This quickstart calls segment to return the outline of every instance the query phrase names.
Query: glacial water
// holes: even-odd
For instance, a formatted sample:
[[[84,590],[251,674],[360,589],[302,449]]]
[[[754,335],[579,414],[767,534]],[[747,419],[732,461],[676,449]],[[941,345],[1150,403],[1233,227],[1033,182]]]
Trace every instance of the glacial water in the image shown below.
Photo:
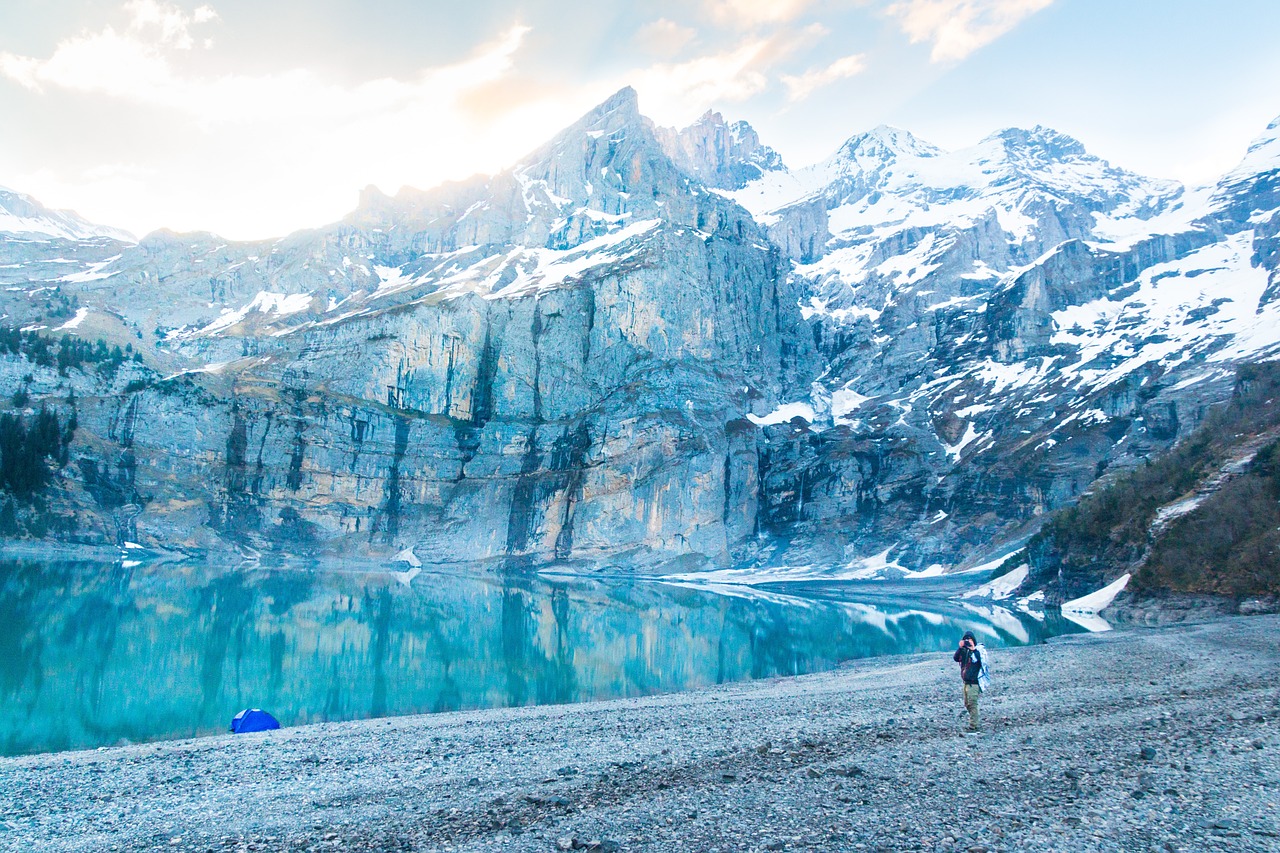
[[[601,580],[547,576],[463,576],[425,571],[412,578],[386,573],[254,568],[229,571],[206,565],[144,565],[0,560],[0,754],[17,754],[186,737],[225,731],[232,716],[243,707],[262,707],[286,725],[473,708],[576,702],[693,689],[724,682],[813,672],[874,655],[951,650],[964,630],[976,630],[991,647],[1032,642],[1079,628],[1051,616],[1043,621],[989,606],[968,607],[947,598],[956,585],[914,582],[909,590],[865,583],[764,590],[701,587],[644,580]]]

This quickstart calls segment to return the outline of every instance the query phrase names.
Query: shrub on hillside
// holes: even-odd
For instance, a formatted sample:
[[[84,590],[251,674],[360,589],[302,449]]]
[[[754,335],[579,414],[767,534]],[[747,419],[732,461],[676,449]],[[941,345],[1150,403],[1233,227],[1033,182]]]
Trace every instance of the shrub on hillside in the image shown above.
[[[1074,506],[1057,512],[1028,544],[1032,588],[1056,585],[1064,597],[1074,597],[1146,559],[1132,581],[1134,591],[1168,590],[1241,596],[1266,593],[1277,589],[1277,547],[1280,543],[1280,487],[1276,482],[1276,444],[1259,453],[1250,471],[1206,499],[1195,511],[1160,529],[1153,542],[1152,529],[1161,508],[1187,497],[1241,453],[1241,443],[1280,428],[1280,361],[1241,366],[1232,401],[1211,413],[1191,436],[1162,456],[1116,476],[1111,482],[1095,487]]]
[[[1214,594],[1241,597],[1280,593],[1280,442],[1275,442],[1260,452],[1246,472],[1207,498],[1196,510],[1171,523],[1154,545],[1149,558],[1134,579],[1136,589],[1167,589],[1180,592]]]

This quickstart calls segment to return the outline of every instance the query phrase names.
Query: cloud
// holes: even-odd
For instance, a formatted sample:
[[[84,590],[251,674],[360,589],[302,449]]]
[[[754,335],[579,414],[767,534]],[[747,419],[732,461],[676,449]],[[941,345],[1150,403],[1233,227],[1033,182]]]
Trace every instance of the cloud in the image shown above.
[[[514,25],[494,41],[477,49],[469,58],[452,65],[423,69],[412,79],[379,78],[348,86],[332,84],[310,70],[296,69],[264,75],[225,74],[212,76],[185,75],[174,51],[190,50],[190,24],[197,19],[210,20],[217,13],[203,5],[191,16],[154,0],[134,0],[123,7],[133,15],[128,31],[121,33],[108,26],[100,32],[77,36],[60,42],[47,60],[0,52],[0,74],[36,92],[51,88],[110,97],[186,114],[205,124],[269,121],[276,123],[319,117],[335,122],[408,109],[447,108],[469,90],[492,82],[512,70],[514,56],[530,29]]]
[[[217,13],[207,5],[199,7],[190,16],[178,6],[156,0],[131,0],[122,7],[130,16],[130,30],[135,32],[158,31],[160,41],[182,50],[190,50],[195,43],[189,29],[192,24],[204,23],[217,19]]]
[[[886,7],[886,14],[896,19],[912,43],[932,42],[931,61],[936,62],[958,61],[1010,31],[1025,18],[1051,5],[1055,0],[901,0]]]
[[[632,73],[635,85],[647,104],[661,113],[698,111],[714,102],[744,100],[762,91],[768,84],[768,76],[756,66],[766,47],[766,41],[755,40],[719,54],[703,56],[678,64],[661,64]]]
[[[88,198],[87,210],[106,211],[111,194],[128,191],[128,201],[116,195],[115,209],[128,211],[124,225],[140,233],[153,227],[210,228],[236,238],[261,237],[337,219],[349,209],[357,188],[373,183],[393,192],[403,184],[423,187],[477,171],[495,171],[523,151],[512,151],[550,135],[580,113],[579,91],[567,93],[514,74],[516,58],[530,29],[514,24],[452,64],[424,67],[410,74],[344,83],[319,69],[295,68],[250,75],[229,67],[222,71],[196,70],[189,41],[199,41],[201,24],[217,18],[212,6],[187,14],[154,0],[135,0],[124,7],[129,23],[80,33],[58,43],[50,55],[39,57],[0,53],[0,82],[8,78],[54,106],[66,94],[97,96],[111,104],[111,120],[123,127],[155,125],[169,139],[181,135],[183,145],[159,144],[133,153],[114,143],[81,152],[81,166],[29,171],[30,189],[62,202]],[[146,175],[112,168],[95,173],[92,166],[112,158],[136,158],[156,171]],[[216,67],[216,53],[200,60],[200,68]],[[269,203],[245,205],[245,198],[270,199]]]
[[[866,67],[865,57],[862,53],[844,57],[836,60],[824,68],[811,69],[798,76],[784,75],[780,78],[788,90],[788,100],[793,102],[805,99],[817,89],[838,81],[860,74]]]
[[[711,18],[718,23],[725,24],[742,29],[748,29],[764,24],[776,24],[794,21],[812,4],[812,0],[705,0],[704,7]]]
[[[0,73],[28,88],[39,91],[48,86],[76,91],[119,96],[133,96],[139,100],[161,101],[165,89],[172,90],[172,76],[167,62],[154,45],[108,27],[101,33],[68,40],[60,43],[52,56],[45,60],[0,52]]]
[[[683,124],[691,121],[708,108],[728,102],[740,102],[760,93],[770,85],[772,71],[779,63],[827,34],[827,30],[818,24],[795,31],[785,31],[768,38],[749,38],[726,50],[677,63],[663,63],[631,72],[624,82],[634,85],[642,99],[645,113],[664,123]]]
[[[662,18],[644,26],[636,33],[636,41],[643,48],[653,54],[666,57],[675,56],[696,38],[696,31],[691,28],[682,26],[666,18]]]
[[[170,50],[190,51],[195,42],[190,27],[217,19],[217,13],[209,6],[200,6],[190,16],[178,6],[156,0],[130,0],[121,7],[130,20],[124,33],[108,26],[99,33],[82,35],[60,42],[51,57],[45,60],[0,52],[0,73],[29,89],[40,90],[46,85],[76,91],[123,96],[135,95],[151,102],[164,101],[163,91],[171,98],[179,96],[179,88],[163,53]]]

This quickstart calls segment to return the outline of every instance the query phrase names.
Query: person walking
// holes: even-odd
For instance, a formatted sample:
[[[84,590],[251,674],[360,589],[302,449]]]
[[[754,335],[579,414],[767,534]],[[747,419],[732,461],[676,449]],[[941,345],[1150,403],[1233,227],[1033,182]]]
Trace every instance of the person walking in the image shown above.
[[[980,731],[979,700],[981,689],[979,680],[982,664],[981,653],[977,647],[976,638],[972,632],[965,632],[952,659],[959,663],[963,686],[964,705],[969,714],[969,723],[965,731],[974,732]]]

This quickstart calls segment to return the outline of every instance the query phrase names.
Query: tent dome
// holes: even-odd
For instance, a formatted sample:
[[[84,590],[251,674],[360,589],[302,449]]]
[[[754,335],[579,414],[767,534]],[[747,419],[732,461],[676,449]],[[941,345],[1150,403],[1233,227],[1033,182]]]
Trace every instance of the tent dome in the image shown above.
[[[245,709],[236,714],[230,725],[230,730],[234,733],[244,733],[280,729],[280,723],[268,712],[256,709]]]

